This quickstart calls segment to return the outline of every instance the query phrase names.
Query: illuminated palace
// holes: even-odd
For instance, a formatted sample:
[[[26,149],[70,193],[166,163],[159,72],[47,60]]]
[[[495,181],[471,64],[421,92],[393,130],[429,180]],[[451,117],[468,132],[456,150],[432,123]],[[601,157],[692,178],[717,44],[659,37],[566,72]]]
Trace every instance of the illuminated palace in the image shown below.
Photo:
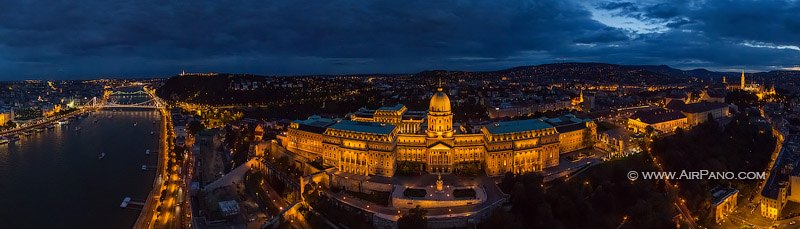
[[[450,99],[440,86],[430,99],[429,111],[410,111],[403,105],[383,107],[374,110],[363,108],[343,120],[338,120],[312,116],[305,120],[297,120],[291,123],[283,144],[288,150],[309,160],[320,160],[326,165],[335,167],[341,172],[363,175],[393,176],[398,162],[406,162],[417,165],[429,173],[440,174],[451,173],[464,166],[477,166],[490,176],[498,176],[507,172],[520,173],[539,171],[559,164],[559,154],[590,147],[596,134],[596,126],[592,120],[578,118],[573,115],[566,115],[561,117],[498,122],[482,127],[478,133],[469,133],[459,125],[454,127]]]

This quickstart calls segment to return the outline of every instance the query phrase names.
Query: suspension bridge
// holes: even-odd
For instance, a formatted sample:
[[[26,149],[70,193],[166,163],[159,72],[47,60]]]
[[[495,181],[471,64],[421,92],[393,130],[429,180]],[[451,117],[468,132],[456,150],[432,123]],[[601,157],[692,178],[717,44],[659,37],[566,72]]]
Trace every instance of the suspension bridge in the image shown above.
[[[141,90],[135,91],[107,91],[101,99],[96,97],[86,102],[83,107],[90,109],[98,109],[107,108],[111,109],[120,108],[131,108],[154,109],[162,108],[165,104],[161,99],[156,96],[153,91],[149,91],[143,87]]]
[[[107,108],[111,109],[124,108],[151,109],[160,109],[165,107],[166,103],[156,96],[153,90],[143,87],[139,90],[133,91],[105,91],[101,98],[95,97],[81,105],[78,110],[65,114],[39,119],[13,129],[0,131],[0,136],[7,136],[19,134],[34,128],[43,127],[53,122],[81,114],[87,111]]]

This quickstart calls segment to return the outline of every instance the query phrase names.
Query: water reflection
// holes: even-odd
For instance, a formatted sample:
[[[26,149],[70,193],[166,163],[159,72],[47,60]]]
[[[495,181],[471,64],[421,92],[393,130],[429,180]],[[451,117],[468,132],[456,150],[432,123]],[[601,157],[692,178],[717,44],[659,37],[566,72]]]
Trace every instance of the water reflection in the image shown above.
[[[151,171],[144,172],[139,169],[142,164],[156,164],[156,154],[144,155],[146,149],[156,150],[158,134],[150,135],[151,131],[160,132],[159,125],[154,125],[153,121],[159,122],[159,114],[151,110],[113,110],[95,112],[85,118],[72,121],[68,125],[60,126],[27,136],[21,135],[21,140],[0,146],[0,228],[124,228],[132,226],[139,212],[133,209],[120,209],[119,204],[126,195],[139,200],[144,199],[151,187],[155,173]],[[105,153],[106,157],[98,159],[99,153]],[[75,131],[78,126],[81,130]]]

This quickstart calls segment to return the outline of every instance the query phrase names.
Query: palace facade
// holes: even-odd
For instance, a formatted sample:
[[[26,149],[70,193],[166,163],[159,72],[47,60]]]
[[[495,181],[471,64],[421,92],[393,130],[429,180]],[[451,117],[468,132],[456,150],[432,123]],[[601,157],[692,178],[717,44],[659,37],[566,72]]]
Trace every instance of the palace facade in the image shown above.
[[[363,108],[343,120],[323,118],[318,116],[292,122],[282,143],[289,151],[311,160],[320,160],[326,165],[335,167],[342,172],[363,175],[394,176],[398,162],[413,163],[429,173],[446,174],[467,166],[477,166],[490,176],[498,176],[507,172],[522,173],[538,171],[558,165],[560,153],[591,147],[596,135],[596,124],[590,119],[582,119],[569,114],[561,117],[497,122],[483,127],[479,133],[469,133],[453,123],[450,99],[441,87],[432,95],[428,111],[410,111],[403,105],[383,107],[374,110]]]

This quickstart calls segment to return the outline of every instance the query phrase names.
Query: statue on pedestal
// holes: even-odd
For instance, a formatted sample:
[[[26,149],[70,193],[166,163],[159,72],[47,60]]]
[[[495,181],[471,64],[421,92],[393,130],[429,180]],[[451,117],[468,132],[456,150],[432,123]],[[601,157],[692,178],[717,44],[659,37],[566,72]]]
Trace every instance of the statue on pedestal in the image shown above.
[[[442,191],[443,189],[443,181],[441,179],[441,175],[438,175],[438,177],[436,183],[436,191]]]

